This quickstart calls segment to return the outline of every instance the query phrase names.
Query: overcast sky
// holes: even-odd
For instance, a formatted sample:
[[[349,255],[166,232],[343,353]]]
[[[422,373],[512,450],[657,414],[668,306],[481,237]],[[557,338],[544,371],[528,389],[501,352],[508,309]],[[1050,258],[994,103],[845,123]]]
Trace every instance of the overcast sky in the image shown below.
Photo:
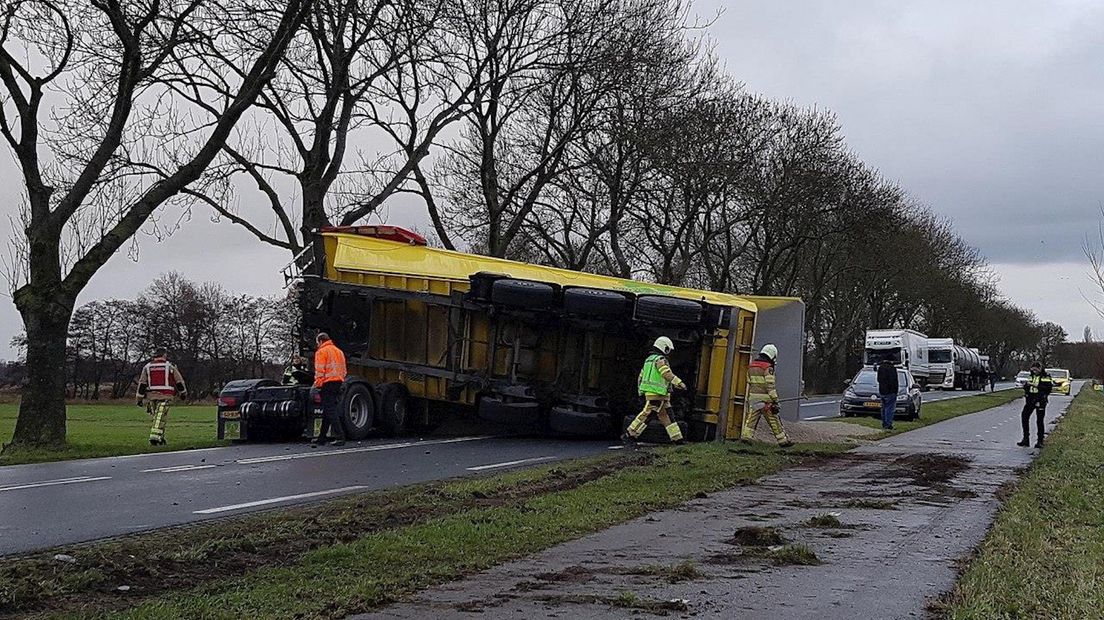
[[[710,29],[720,58],[748,90],[836,112],[851,146],[861,158],[907,188],[914,197],[952,219],[960,235],[983,252],[1001,278],[1000,288],[1008,297],[1045,319],[1059,322],[1078,339],[1085,324],[1104,337],[1104,322],[1081,297],[1093,291],[1080,250],[1087,231],[1096,231],[1104,195],[1104,3],[1097,0],[912,0],[808,0],[766,1],[698,0],[696,12],[707,18],[722,10]],[[234,290],[256,294],[274,294],[282,283],[277,270],[289,259],[285,252],[263,246],[230,224],[214,224],[198,209],[180,232],[162,244],[143,237],[138,263],[121,253],[92,282],[83,299],[134,296],[159,273],[175,269],[193,279],[217,281]],[[9,298],[0,298],[0,358],[12,356],[8,342],[22,327]],[[5,161],[0,168],[8,182],[0,187],[0,232],[17,206],[17,173]],[[422,225],[426,218],[415,206],[391,206],[390,223]]]

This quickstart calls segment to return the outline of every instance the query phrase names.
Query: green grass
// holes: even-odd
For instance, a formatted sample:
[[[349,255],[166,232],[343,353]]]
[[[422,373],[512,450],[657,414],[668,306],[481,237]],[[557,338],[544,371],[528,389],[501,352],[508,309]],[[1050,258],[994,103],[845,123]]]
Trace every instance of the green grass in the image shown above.
[[[228,441],[217,441],[216,436],[215,406],[173,406],[170,412],[167,431],[168,446],[149,446],[148,439],[152,418],[147,415],[144,407],[138,407],[132,404],[68,405],[67,410],[67,426],[68,446],[62,450],[7,448],[0,454],[0,465],[4,465],[142,453],[228,445]],[[18,408],[17,404],[0,404],[0,440],[6,443],[10,442],[15,426]]]
[[[994,407],[1006,404],[1022,396],[1022,390],[1017,388],[926,403],[922,403],[920,419],[912,421],[897,419],[893,422],[894,429],[876,434],[862,436],[863,439],[879,439],[913,430],[963,415],[979,412]],[[841,417],[832,419],[873,428],[881,429],[881,421],[879,417]]]
[[[372,531],[343,542],[323,545],[290,557],[284,554],[265,565],[193,583],[188,587],[142,599],[130,599],[137,607],[119,612],[109,606],[113,598],[92,587],[88,599],[57,608],[65,599],[54,596],[54,615],[64,617],[180,618],[185,617],[220,618],[335,618],[376,608],[423,588],[556,545],[654,511],[678,506],[702,492],[712,492],[749,482],[807,458],[843,452],[845,445],[803,445],[785,452],[770,446],[733,446],[710,443],[659,450],[648,464],[635,463],[565,488],[533,495],[502,493],[503,485],[569,477],[579,463],[481,479],[441,483],[443,496],[485,499],[488,505],[462,504],[428,520]],[[19,566],[9,566],[11,579],[49,594],[51,588],[42,586],[42,575],[29,575]],[[281,520],[281,512],[253,517],[253,527],[265,529],[264,519]],[[310,522],[310,527],[325,530],[333,524],[324,519]],[[81,558],[104,557],[100,550],[82,550]],[[77,564],[83,572],[98,570],[94,562]],[[444,500],[413,491],[436,506]],[[134,555],[115,547],[113,554]],[[81,584],[85,581],[71,577],[69,583]]]
[[[1082,390],[1038,457],[998,515],[994,525],[956,587],[938,612],[943,616],[957,619],[1046,618],[1100,618],[1104,612],[1104,395],[1090,390]]]

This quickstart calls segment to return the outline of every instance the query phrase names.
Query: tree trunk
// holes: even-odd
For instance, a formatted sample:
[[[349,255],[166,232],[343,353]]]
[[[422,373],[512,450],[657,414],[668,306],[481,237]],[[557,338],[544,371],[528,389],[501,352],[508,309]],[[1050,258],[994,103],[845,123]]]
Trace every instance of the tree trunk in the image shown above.
[[[65,445],[66,431],[66,382],[65,365],[67,337],[73,306],[72,302],[56,291],[32,291],[25,287],[16,296],[16,304],[23,318],[27,338],[26,365],[27,380],[23,388],[18,417],[12,442],[14,446],[57,447]]]

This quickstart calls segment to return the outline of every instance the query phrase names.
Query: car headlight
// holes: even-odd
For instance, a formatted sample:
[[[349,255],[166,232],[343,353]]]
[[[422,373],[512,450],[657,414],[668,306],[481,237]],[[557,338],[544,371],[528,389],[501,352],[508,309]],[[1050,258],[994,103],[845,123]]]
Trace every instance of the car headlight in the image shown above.
[[[857,395],[852,388],[846,388],[843,394],[846,397],[853,398],[857,397]]]

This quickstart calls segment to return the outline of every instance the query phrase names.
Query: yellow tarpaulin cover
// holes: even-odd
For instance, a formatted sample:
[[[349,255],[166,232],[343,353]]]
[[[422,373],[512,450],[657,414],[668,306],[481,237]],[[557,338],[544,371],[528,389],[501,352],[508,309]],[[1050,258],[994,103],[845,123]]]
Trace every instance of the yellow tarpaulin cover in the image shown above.
[[[458,252],[412,245],[364,236],[342,233],[324,233],[336,240],[336,248],[329,260],[331,268],[339,271],[371,273],[463,281],[467,282],[470,276],[481,272],[499,274],[519,279],[554,283],[563,286],[576,286],[628,292],[639,295],[653,294],[707,302],[715,305],[736,307],[753,312],[757,310],[756,304],[747,298],[733,295],[657,284],[580,272]]]

